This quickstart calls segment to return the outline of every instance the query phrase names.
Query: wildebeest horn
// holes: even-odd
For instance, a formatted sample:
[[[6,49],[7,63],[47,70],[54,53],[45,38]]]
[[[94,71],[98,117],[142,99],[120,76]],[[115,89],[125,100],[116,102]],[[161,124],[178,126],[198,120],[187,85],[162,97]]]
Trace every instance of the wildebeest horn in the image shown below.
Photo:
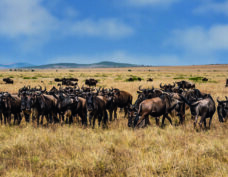
[[[40,92],[42,89],[43,88],[39,85],[40,89],[39,87]]]
[[[174,88],[176,84],[173,82],[172,88]]]
[[[217,97],[217,101],[218,103],[222,103],[222,101],[219,101],[219,97]]]
[[[140,84],[139,89],[141,92],[141,87],[142,87]]]
[[[161,82],[160,84],[160,88],[164,88],[164,85],[163,87]]]

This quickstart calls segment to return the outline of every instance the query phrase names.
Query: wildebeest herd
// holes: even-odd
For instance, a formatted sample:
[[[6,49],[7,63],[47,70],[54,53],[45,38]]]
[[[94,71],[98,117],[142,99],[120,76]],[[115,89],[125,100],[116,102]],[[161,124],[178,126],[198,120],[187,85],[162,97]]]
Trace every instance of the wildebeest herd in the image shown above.
[[[11,94],[7,92],[0,92],[0,116],[1,124],[7,124],[11,124],[11,118],[14,117],[14,123],[19,125],[23,116],[26,122],[36,121],[37,125],[42,124],[43,126],[43,119],[46,119],[47,124],[58,123],[62,124],[64,123],[71,124],[80,118],[82,126],[87,126],[88,122],[94,128],[96,119],[98,119],[98,125],[102,124],[103,129],[108,127],[108,122],[113,122],[113,113],[114,115],[114,119],[117,119],[117,108],[124,108],[124,117],[128,118],[128,126],[136,128],[144,127],[150,124],[149,116],[154,117],[158,126],[159,124],[159,117],[162,117],[162,127],[166,118],[172,124],[171,116],[179,116],[179,124],[185,124],[185,112],[189,109],[194,120],[194,127],[196,127],[198,118],[201,117],[199,124],[201,128],[203,123],[206,129],[206,119],[209,118],[209,128],[210,128],[213,116],[216,110],[215,102],[210,94],[204,93],[197,89],[193,83],[185,81],[182,81],[171,84],[160,84],[160,88],[150,88],[144,89],[140,86],[137,92],[138,96],[134,104],[132,104],[133,96],[126,91],[120,90],[117,88],[102,88],[80,87],[76,84],[63,88],[61,85],[58,89],[54,86],[48,91],[47,89],[40,86],[33,88],[26,86],[18,90],[18,94]],[[228,117],[228,97],[227,99],[222,101],[217,99],[218,104],[217,109],[218,117],[220,122],[226,121]],[[62,79],[61,82],[66,81],[71,81],[73,80]],[[96,85],[97,81],[93,81],[92,85]],[[61,80],[55,79],[57,82]],[[91,83],[87,85],[91,86]],[[89,80],[85,82],[90,82]]]

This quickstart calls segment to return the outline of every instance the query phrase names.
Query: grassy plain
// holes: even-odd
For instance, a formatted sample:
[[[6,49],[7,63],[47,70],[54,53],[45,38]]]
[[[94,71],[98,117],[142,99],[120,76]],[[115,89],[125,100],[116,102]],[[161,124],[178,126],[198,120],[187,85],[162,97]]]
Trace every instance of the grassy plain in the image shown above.
[[[116,121],[109,123],[107,131],[97,127],[95,129],[87,128],[82,128],[79,124],[67,125],[51,125],[48,127],[41,127],[37,128],[31,123],[26,125],[24,120],[20,126],[0,126],[0,176],[109,176],[228,176],[228,126],[227,122],[223,124],[219,123],[217,113],[213,117],[211,129],[206,131],[198,131],[193,129],[193,123],[190,117],[189,111],[187,111],[185,125],[181,126],[171,126],[167,121],[165,128],[160,128],[155,125],[155,120],[151,118],[152,125],[144,129],[134,130],[127,127],[127,119],[123,119],[123,113],[119,113]],[[145,88],[154,86],[158,88],[160,83],[171,83],[182,79],[186,80],[200,76],[209,78],[209,82],[196,81],[196,87],[203,92],[210,93],[216,101],[217,96],[221,99],[228,95],[228,88],[225,88],[225,79],[228,78],[228,65],[211,65],[207,66],[160,67],[129,68],[93,69],[70,69],[46,70],[39,70],[22,72],[16,71],[0,71],[0,79],[4,77],[11,77],[15,81],[15,85],[6,85],[0,81],[0,91],[7,91],[11,93],[17,93],[17,90],[25,85],[38,86],[46,85],[49,90],[55,83],[53,78],[58,77],[78,77],[80,87],[85,79],[92,77],[100,80],[98,86],[107,87],[116,87],[122,90],[126,90],[132,94],[135,100],[137,96],[136,92],[140,84]],[[132,76],[143,77],[144,81],[126,82],[126,79]],[[155,80],[152,82],[145,82],[150,77]],[[178,121],[178,118],[173,118],[174,123]],[[127,71],[131,68],[131,72]]]

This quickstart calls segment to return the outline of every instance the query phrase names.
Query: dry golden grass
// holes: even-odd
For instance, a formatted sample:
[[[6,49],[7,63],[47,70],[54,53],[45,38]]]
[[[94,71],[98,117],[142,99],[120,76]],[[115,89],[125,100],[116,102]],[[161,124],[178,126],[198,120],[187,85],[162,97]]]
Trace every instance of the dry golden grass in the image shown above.
[[[48,127],[35,128],[31,123],[27,125],[24,120],[20,126],[0,126],[0,175],[3,176],[228,176],[228,126],[227,122],[223,124],[218,122],[217,112],[213,118],[211,130],[205,131],[197,131],[193,129],[193,123],[190,119],[189,111],[187,111],[187,118],[184,126],[171,126],[167,121],[165,129],[155,126],[155,120],[151,118],[152,125],[144,129],[134,130],[127,127],[127,119],[123,119],[123,114],[118,114],[118,120],[110,123],[107,131],[97,127],[94,130],[89,127],[85,129],[78,124],[59,126],[61,125],[51,125]],[[204,92],[211,93],[214,99],[218,97],[223,98],[228,95],[228,88],[224,88],[225,80],[228,76],[228,65],[217,65],[213,66],[171,67],[131,68],[132,72],[128,72],[129,68],[119,69],[82,69],[52,70],[41,70],[33,72],[18,72],[0,71],[0,78],[11,76],[15,81],[14,85],[5,85],[1,84],[0,91],[8,91],[12,93],[16,93],[18,89],[25,85],[38,86],[43,80],[48,89],[57,84],[53,82],[53,77],[76,77],[80,79],[80,86],[86,78],[94,77],[100,80],[99,86],[111,87],[117,87],[123,90],[129,91],[136,100],[136,91],[139,85],[146,87],[158,87],[160,82],[167,83],[171,83],[178,80],[172,79],[177,77],[187,79],[190,77],[201,76],[209,78],[209,83],[196,83],[197,88]],[[124,82],[131,75],[138,76],[145,79],[141,82]],[[148,84],[145,80],[150,77],[154,78],[154,82]],[[22,79],[25,77],[33,77],[38,79]],[[179,118],[173,118],[174,124]]]

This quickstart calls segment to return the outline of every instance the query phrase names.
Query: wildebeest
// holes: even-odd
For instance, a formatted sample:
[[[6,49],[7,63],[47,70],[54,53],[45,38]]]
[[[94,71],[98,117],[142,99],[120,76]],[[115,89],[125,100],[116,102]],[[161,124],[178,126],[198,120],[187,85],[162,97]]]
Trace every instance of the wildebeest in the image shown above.
[[[7,84],[13,84],[15,82],[10,78],[3,78],[3,81]]]
[[[228,79],[226,79],[226,83],[225,87],[228,87]]]
[[[139,82],[140,81],[143,79],[139,77],[137,78]]]
[[[152,82],[154,80],[152,78],[148,78],[147,81],[148,82]]]
[[[150,115],[156,119],[156,123],[157,125],[159,121],[157,117],[163,116],[162,121],[162,126],[164,125],[164,121],[166,117],[170,122],[170,124],[172,124],[172,120],[171,119],[168,115],[176,106],[176,105],[180,103],[180,101],[167,94],[163,94],[159,97],[156,97],[151,99],[147,99],[140,103],[138,112],[136,116],[134,118],[134,122],[133,126],[136,127],[141,127],[141,125],[140,125],[145,118],[146,124],[150,123],[149,122],[149,120],[148,116]],[[132,117],[128,119],[128,126],[131,127],[132,125],[133,118]]]
[[[208,80],[208,78],[203,78],[202,81],[207,82]]]
[[[56,98],[52,95],[43,94],[47,91],[45,90],[43,91],[39,91],[30,93],[28,96],[27,101],[26,108],[28,111],[32,109],[33,115],[33,122],[36,118],[37,120],[37,126],[39,126],[39,119],[41,115],[41,124],[43,124],[43,117],[45,116],[47,121],[47,125],[50,121],[50,123],[54,120],[55,123],[58,122],[57,115],[57,110],[58,112],[57,105],[57,98]]]
[[[110,94],[109,97],[109,101],[113,102],[112,103],[113,108],[114,112],[114,119],[117,119],[117,110],[118,106],[120,108],[124,108],[125,115],[123,116],[126,117],[127,115],[129,106],[132,104],[132,100],[133,98],[131,94],[125,91],[121,90],[115,88]],[[112,120],[112,117],[110,117],[110,120]]]
[[[62,80],[62,85],[71,86],[76,86],[77,84],[77,82],[75,83],[70,80]]]
[[[92,78],[89,79],[86,79],[85,82],[85,84],[89,86],[89,87],[93,86],[97,87],[96,86],[98,82],[99,81]]]
[[[175,86],[175,83],[172,84],[174,85],[168,84],[162,85],[162,84],[161,82],[160,87],[161,89],[166,92],[172,92],[172,90]]]
[[[215,112],[215,103],[213,99],[210,94],[208,94],[204,96],[204,98],[197,101],[193,101],[191,102],[181,95],[180,96],[185,103],[189,105],[190,109],[192,115],[195,116],[194,127],[196,127],[197,121],[199,116],[201,116],[201,119],[199,123],[200,127],[202,127],[202,123],[204,123],[204,127],[206,128],[206,118],[210,118],[209,123],[209,128],[210,128],[213,116]]]
[[[195,88],[195,84],[187,81],[182,80],[184,81],[181,81],[175,83],[177,84],[179,89],[181,88],[182,89],[194,89]]]
[[[57,102],[58,112],[61,114],[62,118],[63,121],[64,119],[63,115],[64,116],[66,116],[67,113],[69,117],[69,123],[71,124],[73,121],[73,116],[75,116],[78,114],[81,118],[82,125],[87,125],[87,113],[86,100],[83,98],[79,97],[75,95],[65,95],[62,93],[60,93],[58,97]]]
[[[218,105],[217,107],[217,111],[218,117],[220,122],[224,122],[228,120],[228,97],[226,97],[226,100],[222,101],[219,100],[219,98],[217,98]]]
[[[2,96],[1,104],[2,103],[4,107],[3,106],[2,112],[4,116],[4,124],[6,124],[6,120],[7,120],[9,125],[11,124],[11,116],[13,113],[14,117],[14,125],[17,121],[18,126],[20,124],[21,120],[22,119],[20,114],[21,112],[21,99],[16,95],[12,95],[6,92]]]
[[[86,94],[86,100],[87,108],[89,112],[89,116],[90,126],[93,117],[93,126],[92,126],[94,129],[95,123],[96,118],[98,118],[98,124],[100,127],[101,120],[103,124],[103,128],[106,128],[107,126],[107,122],[108,116],[105,105],[105,102],[97,96],[98,95],[90,92]]]

